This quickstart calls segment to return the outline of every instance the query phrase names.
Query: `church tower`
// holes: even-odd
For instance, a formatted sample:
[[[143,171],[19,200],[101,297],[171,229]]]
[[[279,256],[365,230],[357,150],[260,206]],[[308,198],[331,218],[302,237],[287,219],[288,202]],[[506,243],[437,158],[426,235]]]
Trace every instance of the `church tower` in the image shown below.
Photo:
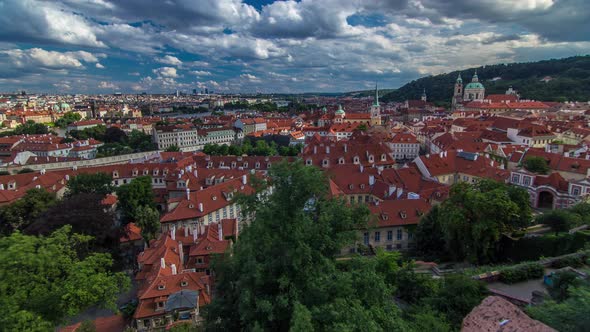
[[[459,107],[463,100],[462,101],[463,89],[463,82],[460,74],[459,72],[454,88],[454,92],[452,100],[452,108],[454,109],[458,107]]]
[[[427,96],[425,91],[425,87],[423,90],[423,92],[421,96],[421,101],[422,101],[426,102],[427,100]]]
[[[379,125],[381,125],[380,105],[379,103],[378,88],[376,83],[375,90],[375,95],[374,102],[370,109],[370,113],[371,123],[372,126]]]

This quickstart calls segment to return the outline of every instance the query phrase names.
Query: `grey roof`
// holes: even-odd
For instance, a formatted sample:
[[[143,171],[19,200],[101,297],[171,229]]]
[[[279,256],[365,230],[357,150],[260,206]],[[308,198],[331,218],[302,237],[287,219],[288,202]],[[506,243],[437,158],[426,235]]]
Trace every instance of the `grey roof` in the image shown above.
[[[181,290],[181,291],[174,293],[169,296],[167,301],[165,305],[165,309],[167,312],[179,309],[193,308],[197,307],[198,295],[198,291],[186,290]]]
[[[462,151],[458,153],[457,156],[467,160],[476,161],[478,156],[477,153],[471,153]]]

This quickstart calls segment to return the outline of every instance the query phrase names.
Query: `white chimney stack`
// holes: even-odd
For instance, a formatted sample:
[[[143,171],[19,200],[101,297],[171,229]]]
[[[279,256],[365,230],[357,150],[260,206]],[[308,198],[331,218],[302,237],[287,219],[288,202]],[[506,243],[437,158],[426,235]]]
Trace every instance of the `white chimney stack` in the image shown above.
[[[176,227],[174,224],[171,229],[171,236],[172,240],[175,240],[176,231]]]
[[[188,188],[186,188],[186,199],[189,200],[190,200],[190,189]]]
[[[203,203],[199,203],[199,211],[202,212],[203,212]]]
[[[364,166],[362,165],[361,164],[359,168],[361,173],[363,173],[364,169]]]
[[[247,184],[247,175],[244,174],[242,177],[242,184],[245,185]]]
[[[172,264],[171,267],[172,275],[176,275],[177,273],[176,265],[174,264]]]
[[[330,152],[330,147],[328,146],[326,146],[326,154],[329,154]]]
[[[182,263],[184,262],[184,256],[183,245],[181,241],[178,241],[178,250],[181,264]]]
[[[221,221],[218,224],[218,240],[221,241],[223,240],[223,233]]]
[[[375,184],[375,179],[374,175],[369,175],[369,185],[372,186]]]
[[[347,144],[344,144],[344,151],[346,154],[347,150]]]
[[[164,270],[166,266],[165,263],[165,259],[162,257],[160,260],[162,270],[163,268]]]
[[[194,176],[197,178],[198,178],[198,173],[196,169],[193,171]]]

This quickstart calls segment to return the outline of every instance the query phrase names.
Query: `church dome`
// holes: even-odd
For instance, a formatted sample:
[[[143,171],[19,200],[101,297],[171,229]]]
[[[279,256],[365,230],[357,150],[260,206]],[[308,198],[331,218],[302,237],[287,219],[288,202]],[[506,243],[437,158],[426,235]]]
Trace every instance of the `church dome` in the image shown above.
[[[468,83],[465,87],[465,89],[484,89],[484,87],[481,83],[477,82],[470,82],[472,83]]]
[[[336,110],[335,114],[340,115],[344,115],[345,113],[345,111],[343,110],[341,105],[339,105],[339,107],[337,111]]]

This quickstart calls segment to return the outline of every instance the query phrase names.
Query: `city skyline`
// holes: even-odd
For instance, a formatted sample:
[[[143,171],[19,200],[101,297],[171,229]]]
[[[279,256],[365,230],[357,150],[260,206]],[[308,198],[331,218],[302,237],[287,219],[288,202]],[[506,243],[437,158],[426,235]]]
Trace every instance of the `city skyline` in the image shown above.
[[[160,2],[91,0],[83,1],[9,1],[0,1],[3,14],[0,20],[0,92],[18,91],[69,93],[163,93],[209,89],[221,93],[254,92],[340,92],[371,88],[377,81],[382,88],[395,88],[422,76],[490,64],[531,61],[585,54],[590,50],[590,4],[582,0],[496,1],[379,1],[242,1],[238,0],[208,1],[172,1]]]

